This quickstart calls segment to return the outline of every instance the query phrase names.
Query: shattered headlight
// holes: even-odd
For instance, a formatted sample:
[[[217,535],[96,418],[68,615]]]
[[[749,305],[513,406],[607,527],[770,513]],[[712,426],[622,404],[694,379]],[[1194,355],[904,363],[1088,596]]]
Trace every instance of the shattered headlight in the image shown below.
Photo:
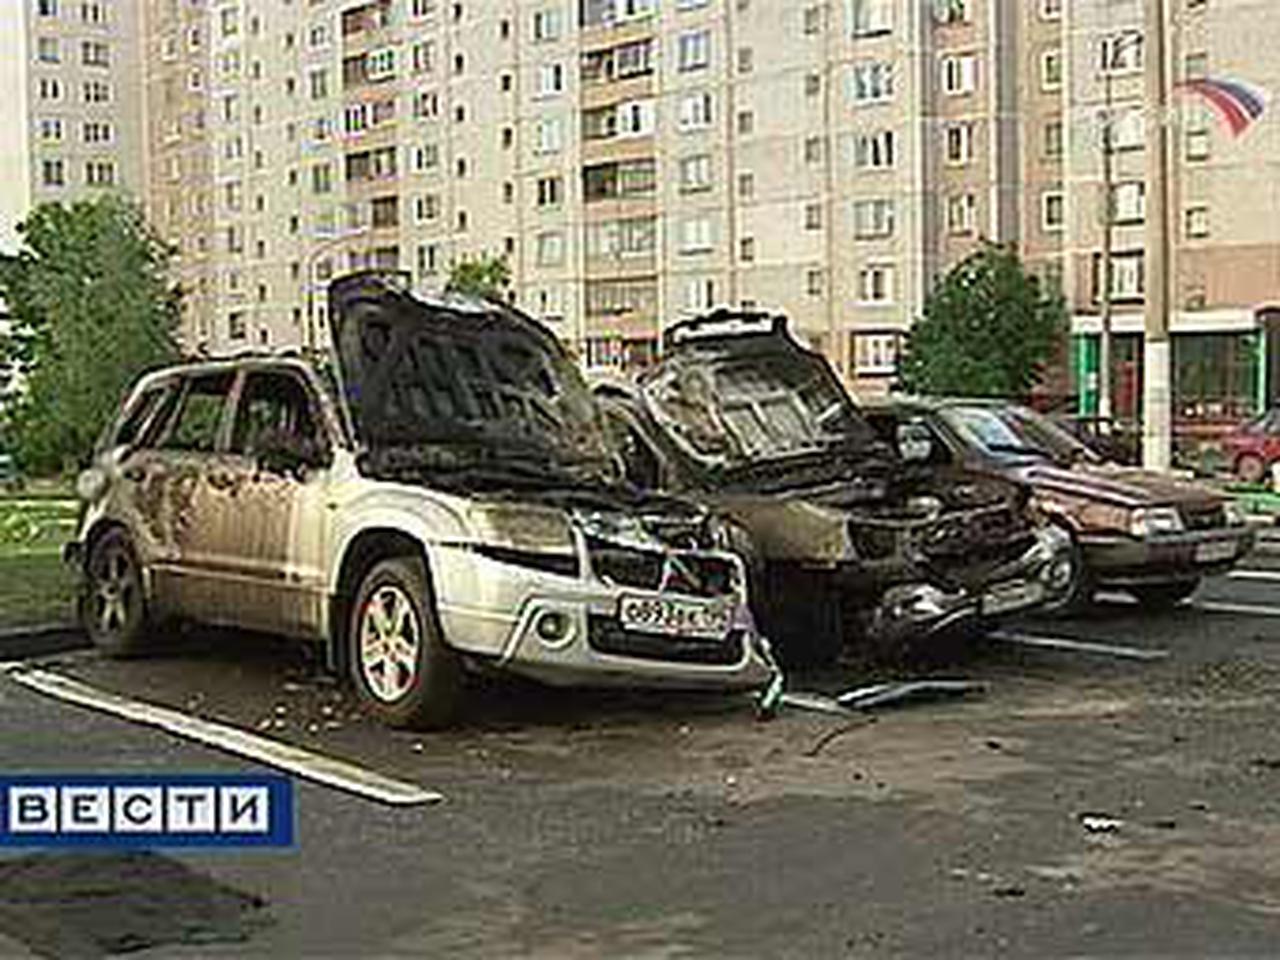
[[[1132,535],[1139,538],[1180,533],[1186,530],[1181,517],[1174,507],[1156,507],[1154,508],[1139,508],[1131,512],[1129,528]]]
[[[468,511],[467,516],[473,536],[477,542],[493,546],[529,551],[570,552],[575,549],[575,541],[568,517],[559,509],[508,503],[472,504]]]

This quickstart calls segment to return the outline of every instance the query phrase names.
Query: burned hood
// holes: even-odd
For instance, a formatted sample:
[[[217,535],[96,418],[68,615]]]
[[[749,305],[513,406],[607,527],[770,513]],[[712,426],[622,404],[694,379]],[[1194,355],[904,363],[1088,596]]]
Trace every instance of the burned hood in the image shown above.
[[[1122,508],[1134,508],[1161,505],[1199,505],[1215,503],[1220,499],[1213,493],[1199,486],[1140,469],[1112,464],[1078,464],[1071,466],[1037,463],[1017,467],[1011,471],[1013,476],[1030,485],[1039,493],[1087,499]]]
[[[677,325],[674,332],[687,331],[688,336],[668,338],[663,362],[643,378],[639,387],[649,414],[685,455],[726,484],[738,485],[755,472],[768,474],[773,485],[791,469],[804,474],[820,463],[887,453],[822,356],[793,341],[778,318],[768,318],[756,331],[750,327],[755,315],[730,315],[721,311],[697,326]],[[715,324],[729,328],[720,336]]]
[[[408,462],[421,452],[438,468],[476,458],[497,462],[519,461],[603,465],[609,460],[597,409],[577,369],[553,335],[540,324],[504,304],[486,301],[420,299],[382,274],[357,274],[334,281],[329,290],[330,320],[340,388],[360,444],[377,455]]]

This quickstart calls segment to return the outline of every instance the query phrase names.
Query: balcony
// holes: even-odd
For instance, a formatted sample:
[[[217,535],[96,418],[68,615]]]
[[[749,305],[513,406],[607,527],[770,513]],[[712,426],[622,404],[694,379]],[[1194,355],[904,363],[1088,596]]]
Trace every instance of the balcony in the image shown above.
[[[606,201],[643,200],[655,198],[657,190],[657,179],[656,162],[652,155],[624,161],[611,161],[587,166],[582,170],[584,202],[590,206]]]

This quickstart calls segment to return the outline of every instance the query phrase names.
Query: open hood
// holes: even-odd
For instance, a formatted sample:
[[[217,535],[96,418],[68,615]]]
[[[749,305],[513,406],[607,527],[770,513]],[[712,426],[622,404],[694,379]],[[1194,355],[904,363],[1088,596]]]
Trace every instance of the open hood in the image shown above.
[[[849,455],[886,454],[884,449],[821,355],[805,348],[788,335],[784,318],[759,314],[719,311],[705,318],[678,324],[667,332],[664,361],[641,382],[645,401],[654,418],[687,453],[707,467],[738,470],[842,454]]]
[[[426,300],[415,296],[393,275],[365,271],[339,278],[329,286],[329,313],[339,383],[359,443],[374,456],[426,461],[439,466],[478,461],[607,470],[609,459],[598,411],[577,369],[550,330],[504,303],[464,299]]]

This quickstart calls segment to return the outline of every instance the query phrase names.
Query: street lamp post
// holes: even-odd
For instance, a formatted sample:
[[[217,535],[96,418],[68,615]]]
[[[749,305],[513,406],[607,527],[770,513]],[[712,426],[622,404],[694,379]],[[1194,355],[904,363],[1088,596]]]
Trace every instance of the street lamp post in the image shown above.
[[[310,352],[316,350],[315,307],[315,283],[314,272],[317,258],[333,250],[354,237],[362,235],[369,230],[363,226],[336,235],[315,246],[304,258],[306,281],[306,325],[304,341],[306,350]]]
[[[1147,105],[1150,112],[1146,157],[1149,196],[1146,206],[1147,223],[1146,228],[1147,286],[1145,299],[1143,383],[1144,387],[1143,462],[1148,469],[1168,470],[1172,461],[1171,345],[1169,331],[1170,284],[1170,245],[1168,143],[1168,97],[1164,0],[1145,0],[1145,32],[1148,44],[1145,69]]]

